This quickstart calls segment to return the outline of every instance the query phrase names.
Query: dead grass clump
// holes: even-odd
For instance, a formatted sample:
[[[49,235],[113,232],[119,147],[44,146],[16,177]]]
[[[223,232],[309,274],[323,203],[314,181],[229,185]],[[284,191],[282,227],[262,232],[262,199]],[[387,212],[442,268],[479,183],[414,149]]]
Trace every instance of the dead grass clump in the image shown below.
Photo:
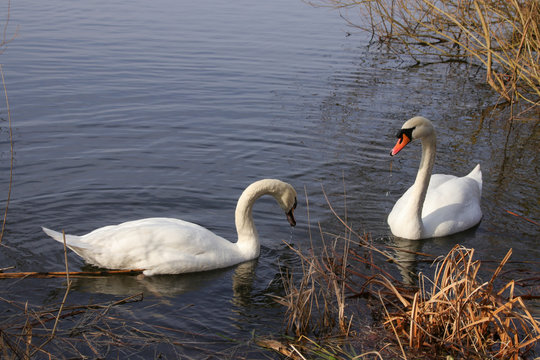
[[[321,232],[323,240],[329,235],[333,236],[333,242],[325,245],[321,253],[317,254],[312,250],[304,252],[298,249],[290,248],[298,255],[302,265],[302,272],[296,277],[288,273],[282,274],[285,296],[274,296],[277,302],[286,307],[286,332],[292,333],[294,337],[281,340],[267,339],[258,339],[256,344],[275,351],[292,359],[318,358],[323,359],[372,359],[395,358],[400,353],[388,334],[380,327],[371,328],[368,320],[360,317],[370,318],[368,309],[357,307],[359,297],[350,285],[359,284],[352,277],[361,278],[364,285],[370,281],[381,269],[373,263],[373,256],[368,250],[362,255],[349,247],[359,244],[350,238]],[[355,265],[358,261],[363,265],[363,270],[357,269],[351,273],[351,256]],[[367,326],[359,330],[359,323]],[[374,295],[367,291],[368,296]],[[361,242],[367,241],[367,236]]]
[[[286,331],[291,332],[298,336],[313,334],[320,336],[329,335],[337,330],[340,335],[348,335],[350,328],[350,322],[345,313],[345,273],[347,248],[343,249],[343,254],[337,255],[336,250],[337,242],[333,242],[331,247],[325,247],[325,253],[318,256],[314,254],[312,250],[305,254],[302,251],[289,246],[300,258],[302,271],[298,281],[292,273],[282,274],[285,296],[275,296],[276,301],[287,308],[286,325]]]
[[[274,296],[275,300],[286,308],[285,324],[286,332],[295,336],[281,340],[267,339],[258,339],[256,344],[274,350],[292,359],[317,358],[346,359],[371,359],[394,358],[400,352],[382,327],[367,328],[371,326],[369,310],[359,304],[360,299],[371,297],[372,304],[378,301],[377,292],[372,290],[379,287],[367,285],[379,274],[383,274],[390,278],[392,277],[375,263],[379,261],[384,262],[392,257],[372,245],[369,235],[356,233],[347,223],[346,216],[342,218],[334,210],[323,189],[330,210],[344,227],[343,233],[335,234],[323,231],[319,223],[321,244],[314,247],[310,232],[311,246],[308,251],[289,246],[292,251],[296,253],[301,263],[301,270],[296,273],[284,272],[282,278],[285,294],[281,296]],[[361,329],[361,335],[358,327],[359,323],[366,326]]]
[[[291,250],[297,254],[301,262],[301,272],[297,277],[291,273],[282,273],[282,278],[285,292],[285,296],[275,296],[276,301],[287,308],[286,325],[286,331],[291,332],[298,337],[314,335],[321,337],[330,335],[349,336],[353,318],[352,313],[347,314],[347,298],[358,294],[351,291],[354,281],[351,276],[362,278],[364,282],[373,278],[374,274],[382,272],[386,275],[391,276],[375,265],[373,252],[388,260],[391,256],[376,248],[371,243],[368,235],[362,235],[356,232],[347,224],[346,205],[345,199],[345,218],[341,217],[334,209],[323,188],[322,190],[328,206],[333,215],[344,227],[343,234],[334,234],[323,231],[319,223],[321,246],[314,246],[310,227],[309,231],[311,244],[309,252],[288,245]],[[362,263],[367,271],[363,271],[356,267],[356,271],[351,274],[349,256],[354,256],[355,262]],[[306,197],[309,223],[309,200],[306,192]],[[363,256],[357,252],[356,248],[363,249]],[[321,249],[318,253],[314,249]]]
[[[482,65],[486,70],[486,82],[505,99],[511,102],[523,100],[536,108],[540,103],[540,3],[536,0],[451,0],[445,1],[427,0],[323,0],[316,2],[329,4],[338,8],[353,8],[360,11],[360,24],[348,19],[350,24],[371,32],[381,43],[385,43],[394,51],[407,54],[420,63],[433,56],[439,57],[442,61],[464,61]]]
[[[110,350],[110,346],[125,342],[126,346],[135,342],[132,336],[127,342],[129,330],[124,327],[112,330],[109,313],[114,307],[129,303],[142,301],[142,293],[118,301],[106,304],[76,305],[65,305],[64,302],[57,307],[53,307],[38,309],[26,303],[22,303],[0,298],[0,304],[3,310],[0,320],[0,358],[7,359],[57,358],[59,354],[76,356],[82,358],[90,356],[100,357],[105,355]],[[140,337],[137,342],[138,345],[142,344],[144,339]]]
[[[516,360],[534,350],[540,337],[540,324],[529,312],[521,296],[517,296],[518,288],[525,286],[521,281],[503,281],[500,276],[511,255],[511,250],[497,266],[488,282],[479,280],[480,261],[473,259],[474,251],[458,245],[438,262],[432,278],[420,273],[417,286],[397,280],[380,264],[392,263],[401,266],[389,252],[378,249],[367,237],[357,233],[336,213],[327,199],[330,210],[344,227],[344,235],[329,234],[320,230],[323,247],[318,255],[312,249],[305,252],[291,247],[301,260],[302,270],[296,277],[288,273],[283,275],[285,295],[275,299],[287,309],[287,331],[295,335],[295,339],[273,340],[258,340],[259,345],[273,349],[290,358],[304,359],[307,354],[320,358],[407,358],[411,353],[426,358],[450,355],[470,359],[500,358]],[[371,330],[384,323],[389,331]],[[414,252],[419,257],[431,255]]]
[[[496,289],[496,280],[511,254],[511,249],[501,262],[488,282],[482,282],[477,278],[481,263],[477,260],[473,261],[474,250],[456,246],[448,255],[438,262],[433,279],[421,274],[419,291],[415,293],[411,302],[395,292],[405,310],[388,316],[387,323],[396,329],[400,338],[404,338],[411,349],[427,349],[450,352],[468,358],[486,358],[517,359],[532,349],[540,338],[540,323],[531,315],[520,297],[514,295],[514,281],[510,281]]]

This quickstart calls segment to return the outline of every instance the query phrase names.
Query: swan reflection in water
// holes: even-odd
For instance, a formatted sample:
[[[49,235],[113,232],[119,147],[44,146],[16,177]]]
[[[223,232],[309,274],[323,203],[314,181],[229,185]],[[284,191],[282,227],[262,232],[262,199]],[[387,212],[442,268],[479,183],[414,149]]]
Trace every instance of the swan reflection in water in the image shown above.
[[[397,237],[393,237],[394,251],[394,259],[402,277],[402,281],[407,285],[417,285],[418,281],[418,275],[419,271],[425,272],[425,270],[419,269],[420,260],[427,261],[427,266],[431,266],[432,262],[441,256],[445,256],[450,249],[455,245],[462,242],[465,239],[474,237],[475,233],[479,226],[477,225],[457,234],[443,237],[419,240],[413,240]],[[439,249],[437,253],[431,253],[431,249]],[[425,247],[428,247],[428,249],[421,250]]]
[[[397,237],[393,239],[394,243],[395,261],[402,277],[402,281],[407,285],[412,285],[416,284],[418,269],[417,254],[421,249],[423,241],[406,239]]]
[[[123,296],[141,293],[147,295],[165,298],[200,289],[212,283],[225,277],[233,268],[232,281],[232,286],[234,297],[250,297],[253,280],[255,275],[255,268],[258,260],[256,259],[232,267],[210,271],[175,275],[138,276],[128,275],[115,275],[99,277],[92,277],[72,278],[72,290],[77,291],[91,293],[98,293],[119,296]],[[250,299],[239,299],[244,302]],[[86,266],[93,269],[94,267]]]

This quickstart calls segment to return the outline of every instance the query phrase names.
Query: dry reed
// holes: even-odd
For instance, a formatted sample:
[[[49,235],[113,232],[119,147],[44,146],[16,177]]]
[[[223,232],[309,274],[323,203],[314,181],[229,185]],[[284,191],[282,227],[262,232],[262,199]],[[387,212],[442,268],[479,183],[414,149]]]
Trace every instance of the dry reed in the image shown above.
[[[274,296],[275,300],[286,308],[285,324],[286,332],[294,335],[295,339],[259,339],[257,343],[261,346],[270,348],[293,359],[316,358],[326,358],[377,359],[384,358],[383,354],[392,357],[399,353],[384,331],[362,328],[362,338],[357,338],[358,328],[355,324],[368,322],[364,318],[369,317],[367,309],[359,311],[358,300],[366,297],[357,288],[363,288],[381,272],[390,278],[392,277],[376,264],[379,259],[383,262],[393,259],[390,254],[373,246],[369,235],[356,233],[346,222],[347,214],[342,217],[336,212],[323,189],[328,207],[337,220],[344,226],[344,234],[335,234],[324,231],[319,223],[318,227],[321,244],[314,247],[309,228],[311,247],[307,251],[288,246],[297,255],[301,265],[301,271],[296,274],[289,272],[281,273],[285,296]],[[309,217],[309,201],[306,193],[307,208]],[[370,343],[366,342],[364,337],[372,339]],[[374,349],[381,343],[380,349]],[[360,348],[362,353],[355,353]]]
[[[511,249],[494,272],[490,280],[486,282],[481,282],[478,275],[481,263],[477,260],[473,260],[474,250],[456,245],[438,264],[433,278],[421,274],[419,289],[414,295],[411,302],[410,297],[406,299],[400,292],[388,287],[395,295],[402,310],[389,316],[386,324],[394,326],[411,349],[451,353],[468,358],[485,358],[518,359],[532,349],[540,338],[540,323],[531,315],[520,296],[514,294],[515,281],[510,281],[496,289],[497,278],[511,255]]]
[[[420,273],[417,287],[393,278],[382,264],[394,263],[399,266],[389,252],[378,249],[369,240],[369,236],[357,234],[335,210],[326,198],[330,210],[344,227],[344,235],[326,233],[319,227],[323,248],[317,255],[312,248],[308,251],[291,248],[301,260],[301,273],[295,276],[288,273],[283,274],[285,296],[276,297],[277,302],[286,307],[286,331],[294,333],[295,339],[271,340],[259,340],[258,344],[272,349],[291,358],[362,358],[344,344],[353,344],[364,351],[366,357],[406,358],[412,354],[427,358],[446,356],[455,356],[473,359],[492,358],[517,359],[531,351],[540,339],[539,322],[528,312],[524,298],[538,298],[533,294],[517,295],[517,287],[531,290],[540,279],[534,275],[502,283],[503,267],[508,264],[511,252],[498,264],[489,281],[479,281],[480,261],[473,260],[474,250],[456,246],[443,258],[436,261],[437,266],[432,278]],[[370,324],[351,321],[366,315],[358,306],[357,299],[364,299],[374,323],[385,323],[389,331],[370,335]],[[431,255],[414,252],[414,255],[433,260]],[[512,274],[509,270],[504,274],[506,279]]]
[[[7,131],[9,135],[10,155],[10,162],[9,179],[8,190],[4,213],[0,233],[0,244],[1,246],[7,220],[7,215],[10,199],[12,187],[13,179],[14,153],[12,124],[11,117],[11,113],[9,105],[9,101],[4,76],[2,65],[0,63],[0,72],[4,94],[7,117]],[[11,10],[11,1],[7,0],[7,8],[4,26],[0,40],[0,55],[4,52],[7,46],[16,36],[17,32],[16,31],[10,39],[7,34]]]
[[[513,103],[518,100],[523,100],[533,108],[537,108],[540,100],[540,3],[536,0],[450,0],[446,1],[432,0],[322,0],[313,2],[327,4],[339,8],[352,8],[360,12],[359,20],[355,22],[347,18],[350,25],[369,31],[382,43],[386,44],[394,51],[408,54],[419,63],[429,61],[435,56],[441,61],[461,61],[481,65],[486,71],[486,82],[506,100]]]
[[[323,246],[325,252],[316,256],[312,249],[306,253],[289,245],[290,249],[297,254],[301,262],[302,271],[299,282],[291,272],[282,274],[285,296],[275,296],[276,301],[287,308],[286,324],[286,330],[291,331],[297,336],[316,334],[320,336],[327,335],[333,332],[337,325],[339,335],[349,335],[352,318],[348,317],[345,310],[346,306],[345,299],[346,295],[345,278],[347,262],[348,244],[339,251],[337,246],[338,242],[336,237],[330,246]],[[324,234],[320,233],[324,242]]]
[[[362,235],[356,232],[347,224],[346,216],[342,217],[335,211],[323,188],[323,193],[330,211],[344,227],[344,234],[333,234],[326,232],[318,225],[321,241],[321,245],[314,247],[311,235],[311,226],[309,230],[311,246],[309,250],[297,249],[287,244],[292,251],[296,253],[301,262],[301,273],[298,280],[291,272],[282,274],[285,296],[275,296],[276,301],[287,308],[286,325],[287,332],[292,332],[297,336],[305,336],[313,334],[320,336],[325,336],[331,334],[345,336],[349,335],[353,318],[352,314],[347,314],[346,310],[347,306],[346,299],[350,292],[350,285],[353,280],[348,278],[349,256],[354,256],[356,260],[361,260],[370,274],[363,278],[370,279],[375,271],[382,270],[374,262],[374,253],[388,259],[392,259],[391,255],[372,246],[368,235]],[[351,250],[351,246],[361,246],[365,251],[362,257],[355,251]],[[309,220],[309,200],[306,192],[306,206]],[[320,254],[315,252],[315,248],[321,248]]]

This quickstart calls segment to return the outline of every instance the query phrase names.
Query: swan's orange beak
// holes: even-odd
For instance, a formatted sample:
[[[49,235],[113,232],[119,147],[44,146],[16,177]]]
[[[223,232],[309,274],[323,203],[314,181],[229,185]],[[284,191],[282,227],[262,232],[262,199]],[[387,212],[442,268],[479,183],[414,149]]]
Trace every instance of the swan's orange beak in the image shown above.
[[[402,133],[393,149],[392,150],[390,154],[392,156],[396,155],[396,154],[404,148],[411,140],[405,133]]]

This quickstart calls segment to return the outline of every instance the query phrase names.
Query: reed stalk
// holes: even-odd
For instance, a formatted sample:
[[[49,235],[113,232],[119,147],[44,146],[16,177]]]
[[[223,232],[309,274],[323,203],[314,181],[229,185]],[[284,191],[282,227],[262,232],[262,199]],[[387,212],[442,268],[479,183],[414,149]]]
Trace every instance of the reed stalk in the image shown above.
[[[474,250],[456,245],[445,257],[437,262],[436,270],[433,277],[421,274],[419,289],[415,294],[412,302],[401,301],[401,310],[388,316],[386,323],[396,328],[412,350],[432,349],[438,352],[445,352],[473,359],[496,358],[513,359],[517,360],[533,348],[540,339],[540,323],[531,314],[520,296],[516,296],[514,290],[515,282],[511,280],[496,290],[494,284],[511,255],[511,249],[493,273],[489,281],[483,282],[479,279],[480,261],[473,259]],[[388,287],[398,298],[402,298],[402,294]]]

